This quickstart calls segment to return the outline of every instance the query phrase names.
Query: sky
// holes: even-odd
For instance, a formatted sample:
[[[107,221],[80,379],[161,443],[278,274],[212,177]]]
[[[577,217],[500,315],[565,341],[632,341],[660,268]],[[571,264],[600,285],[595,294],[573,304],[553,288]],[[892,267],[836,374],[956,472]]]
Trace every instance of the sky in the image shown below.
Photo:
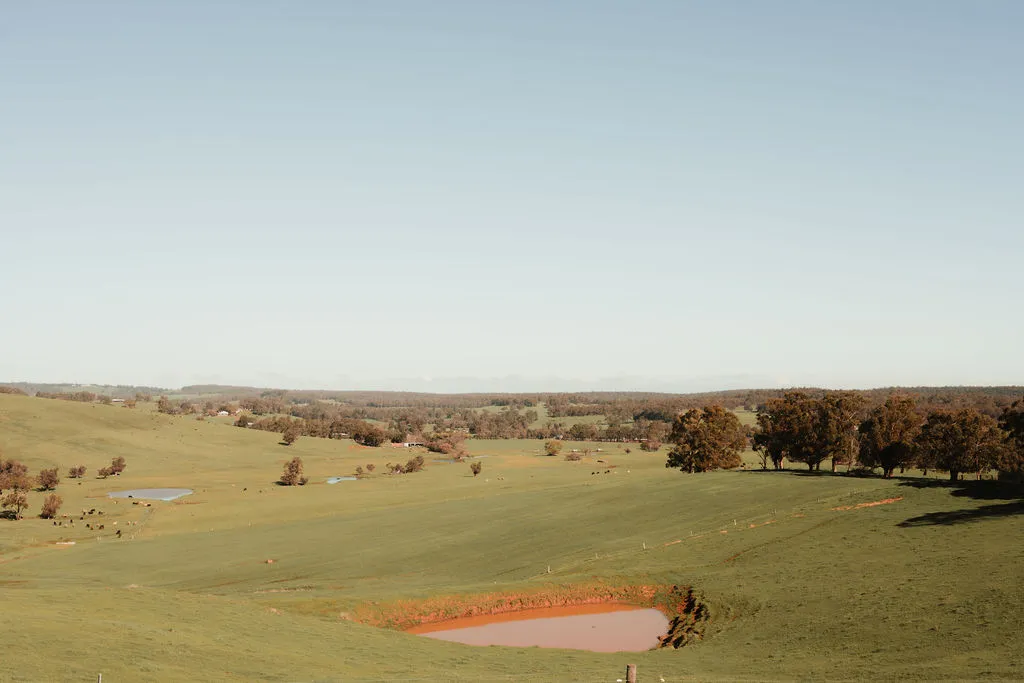
[[[521,0],[89,1],[0,2],[0,381],[150,384],[224,383],[296,388],[486,391],[629,390],[696,391],[751,387],[1024,384],[1024,134],[1024,4],[1015,0],[772,0]]]

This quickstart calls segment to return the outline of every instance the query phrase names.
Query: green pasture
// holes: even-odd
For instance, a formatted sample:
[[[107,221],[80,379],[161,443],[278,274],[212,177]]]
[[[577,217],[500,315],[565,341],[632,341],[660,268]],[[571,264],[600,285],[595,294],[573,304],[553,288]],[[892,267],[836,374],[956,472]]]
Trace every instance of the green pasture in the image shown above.
[[[551,417],[548,413],[546,403],[540,403],[534,406],[525,408],[519,408],[517,412],[524,414],[531,410],[537,413],[537,419],[530,423],[529,428],[538,429],[554,422],[558,422],[568,428],[576,424],[595,424],[603,427],[607,426],[605,415],[594,415]],[[484,406],[474,409],[478,412],[499,413],[507,410],[507,406]]]
[[[81,483],[63,478],[58,490],[76,519],[74,529],[36,518],[44,493],[30,492],[31,508],[23,521],[0,519],[1,681],[93,680],[101,672],[105,681],[361,681],[616,681],[629,661],[637,664],[641,681],[1024,679],[1024,518],[1015,492],[917,479],[892,480],[749,470],[690,476],[664,468],[664,454],[645,454],[632,444],[566,444],[566,448],[595,449],[581,463],[543,456],[541,441],[468,441],[484,469],[475,479],[466,463],[441,464],[429,453],[425,472],[391,477],[381,473],[386,462],[404,462],[419,450],[305,438],[286,448],[278,435],[137,409],[0,395],[0,451],[38,468],[85,464],[90,472]],[[348,619],[360,604],[443,595],[523,590],[594,581],[692,584],[711,606],[712,624],[704,641],[684,649],[621,654],[458,645],[364,626]],[[105,497],[110,490],[141,487],[193,487],[195,495],[146,507]],[[286,459],[301,455],[311,484],[291,489],[274,485]],[[374,462],[377,472],[358,481],[327,485],[324,480]],[[99,481],[94,472],[118,455],[129,463],[122,476]],[[858,504],[902,497],[890,504],[856,508]],[[85,523],[104,523],[104,531],[87,530]],[[93,507],[105,514],[77,517]]]

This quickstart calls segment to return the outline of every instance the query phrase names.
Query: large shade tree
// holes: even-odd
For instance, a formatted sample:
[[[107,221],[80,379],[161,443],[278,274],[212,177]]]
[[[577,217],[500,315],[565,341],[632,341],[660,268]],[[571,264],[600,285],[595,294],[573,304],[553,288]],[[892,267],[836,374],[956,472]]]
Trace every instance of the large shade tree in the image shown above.
[[[767,407],[758,412],[756,417],[757,426],[752,439],[752,448],[760,455],[762,468],[768,470],[768,460],[772,462],[774,469],[782,470],[787,452],[787,443],[784,431],[779,423],[777,412]]]
[[[759,429],[754,438],[754,448],[762,452],[769,454],[776,468],[780,469],[785,458],[808,463],[811,469],[826,456],[822,455],[816,462],[814,454],[821,451],[814,442],[816,413],[813,409],[815,400],[803,392],[794,391],[785,393],[782,397],[769,400],[758,414]]]
[[[691,409],[675,420],[669,441],[675,444],[668,456],[666,467],[675,468],[692,473],[739,466],[741,462],[740,454],[747,444],[743,427],[735,414],[718,405],[713,405],[698,409]]]
[[[764,467],[770,457],[778,470],[785,458],[807,464],[810,470],[820,469],[820,464],[827,459],[832,458],[834,468],[839,462],[850,462],[856,442],[856,429],[864,403],[864,398],[854,392],[830,392],[819,398],[800,391],[789,391],[779,398],[769,400],[758,414],[758,428],[753,440],[754,449],[762,453]]]
[[[838,464],[851,465],[855,458],[858,440],[858,427],[866,401],[864,397],[856,392],[844,391],[828,392],[818,402],[819,417],[817,424],[821,446],[831,460],[833,473]]]
[[[1006,434],[999,426],[996,419],[969,408],[955,411],[937,411],[930,413],[916,440],[917,459],[921,466],[948,472],[951,481],[956,481],[961,473],[974,472],[980,477],[983,472],[997,466],[1001,459],[1006,446]]]
[[[1024,399],[1019,399],[1005,409],[1000,417],[999,425],[1008,435],[1008,442],[997,465],[1000,473],[1000,478],[1019,482],[1024,480]]]
[[[912,463],[914,456],[914,443],[920,431],[922,419],[917,412],[913,398],[905,395],[890,395],[883,404],[874,408],[859,427],[859,459],[862,464],[871,468],[881,468],[885,477],[891,477],[896,469],[908,466]]]

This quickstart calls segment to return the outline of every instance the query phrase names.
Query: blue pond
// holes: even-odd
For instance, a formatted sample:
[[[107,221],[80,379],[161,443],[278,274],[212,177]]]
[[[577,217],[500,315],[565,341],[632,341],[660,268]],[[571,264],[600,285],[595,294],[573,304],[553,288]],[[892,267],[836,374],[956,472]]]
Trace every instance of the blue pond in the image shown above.
[[[354,481],[358,479],[353,476],[342,476],[340,477],[331,477],[326,480],[326,484],[335,484],[342,481]]]
[[[153,488],[149,489],[139,489],[111,492],[107,495],[112,498],[131,498],[170,501],[193,493],[192,489],[172,488]]]

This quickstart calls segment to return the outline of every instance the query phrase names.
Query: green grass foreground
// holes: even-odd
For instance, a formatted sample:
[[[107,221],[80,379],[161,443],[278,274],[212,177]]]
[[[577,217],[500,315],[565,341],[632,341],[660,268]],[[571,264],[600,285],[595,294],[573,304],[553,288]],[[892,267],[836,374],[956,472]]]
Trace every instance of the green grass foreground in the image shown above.
[[[664,456],[607,444],[582,463],[541,456],[540,441],[468,441],[471,454],[485,455],[482,474],[474,479],[467,464],[429,463],[425,472],[390,477],[381,473],[386,462],[405,462],[410,451],[307,438],[285,448],[275,434],[125,408],[0,395],[0,450],[31,467],[87,465],[90,473],[80,482],[63,478],[57,492],[77,521],[74,530],[36,518],[44,493],[32,493],[24,521],[0,519],[1,680],[120,681],[311,680],[616,681],[630,662],[637,664],[641,680],[1024,679],[1024,514],[1017,494],[993,487],[950,487],[942,482],[750,471],[687,475],[664,469]],[[713,614],[705,640],[683,649],[612,655],[560,650],[469,647],[367,626],[351,620],[367,604],[599,583],[693,585]],[[142,487],[193,487],[195,495],[146,507],[105,497],[110,490]],[[274,484],[287,458],[302,456],[310,485],[285,488]],[[372,461],[378,472],[360,481],[324,485],[328,476],[347,475]],[[98,481],[94,472],[118,455],[127,459],[122,476]],[[858,508],[857,504],[900,497],[895,503]],[[78,520],[91,507],[106,513]],[[88,531],[86,523],[104,523],[104,531]]]

